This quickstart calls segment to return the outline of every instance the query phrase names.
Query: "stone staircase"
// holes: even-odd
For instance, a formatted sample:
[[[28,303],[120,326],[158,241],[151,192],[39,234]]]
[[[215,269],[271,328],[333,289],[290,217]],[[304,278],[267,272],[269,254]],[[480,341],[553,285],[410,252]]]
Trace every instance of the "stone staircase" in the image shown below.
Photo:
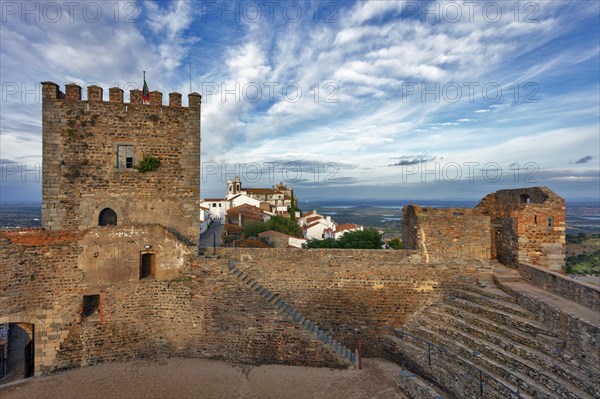
[[[306,330],[319,340],[330,347],[336,352],[337,356],[345,362],[358,367],[358,356],[357,352],[351,350],[334,339],[321,327],[304,316],[292,306],[279,297],[279,294],[270,291],[264,287],[248,274],[238,269],[235,261],[229,261],[228,267],[230,272],[238,278],[243,283],[258,294],[265,300],[272,304],[285,316],[293,321],[300,327]]]
[[[535,319],[535,315],[517,304],[516,299],[498,288],[491,280],[481,285],[463,285],[450,290],[442,303],[431,306],[419,313],[402,329],[392,329],[385,341],[386,355],[427,378],[457,397],[518,398],[600,398],[600,371],[582,367],[577,361],[578,357],[565,351],[564,342],[558,338],[554,332]]]

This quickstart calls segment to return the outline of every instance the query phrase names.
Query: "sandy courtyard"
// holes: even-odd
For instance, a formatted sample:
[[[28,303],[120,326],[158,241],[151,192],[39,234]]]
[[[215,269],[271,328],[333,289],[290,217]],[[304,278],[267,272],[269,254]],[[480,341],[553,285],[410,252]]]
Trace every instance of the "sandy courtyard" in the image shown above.
[[[44,377],[36,377],[0,388],[0,398],[7,399],[26,398],[55,399],[85,399],[100,398],[104,399],[147,398],[275,398],[378,398],[408,398],[396,387],[395,378],[400,369],[397,365],[378,359],[365,359],[363,370],[332,370],[324,368],[295,367],[274,365],[260,366],[240,366],[212,360],[172,358],[153,362],[140,360],[118,363],[108,363],[67,371]]]

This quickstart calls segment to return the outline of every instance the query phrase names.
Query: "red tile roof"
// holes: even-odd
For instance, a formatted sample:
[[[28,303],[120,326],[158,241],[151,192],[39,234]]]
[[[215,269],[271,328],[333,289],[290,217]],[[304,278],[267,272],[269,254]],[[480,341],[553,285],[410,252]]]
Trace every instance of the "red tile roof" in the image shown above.
[[[304,227],[304,229],[308,229],[320,224],[319,222],[315,222],[310,224],[309,224]]]
[[[322,216],[317,213],[312,211],[307,213],[306,213],[301,216],[300,218],[302,219],[307,217],[316,216]]]
[[[309,224],[317,220],[321,220],[323,218],[319,216],[313,216],[315,217],[310,217],[306,219],[306,223]]]
[[[273,230],[269,230],[269,231],[262,232],[257,235],[260,237],[279,236],[291,237],[294,238],[299,239],[303,239],[300,237],[298,237],[290,235]]]
[[[336,232],[337,232],[348,230],[357,229],[361,226],[354,224],[341,224],[336,227]]]
[[[266,188],[244,188],[244,192],[245,191],[250,194],[269,195],[278,194],[282,194],[280,191]]]

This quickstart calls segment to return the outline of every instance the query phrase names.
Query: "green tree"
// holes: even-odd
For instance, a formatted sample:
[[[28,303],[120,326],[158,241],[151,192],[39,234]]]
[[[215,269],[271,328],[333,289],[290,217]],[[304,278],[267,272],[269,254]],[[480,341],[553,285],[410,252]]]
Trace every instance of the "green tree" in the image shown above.
[[[332,238],[327,238],[322,240],[312,239],[308,240],[306,244],[302,244],[304,248],[339,248],[338,245],[337,241]]]
[[[291,192],[291,196],[290,213],[290,219],[294,221],[295,221],[295,210],[296,212],[294,193],[293,188],[292,188]]]
[[[389,240],[387,244],[392,248],[396,250],[404,249],[403,248],[403,242],[402,242],[400,237],[396,237],[390,240]]]
[[[373,249],[381,249],[384,244],[381,235],[377,230],[373,229],[366,229],[362,231],[356,231],[348,232],[343,235],[337,240],[340,248]]]
[[[272,217],[265,223],[268,227],[268,229],[274,230],[279,232],[297,237],[303,237],[302,231],[301,227],[297,224],[295,220],[278,215]]]
[[[383,241],[381,236],[377,230],[371,229],[366,229],[362,231],[355,231],[346,233],[336,240],[329,238],[322,240],[311,239],[303,246],[306,248],[332,248],[355,249],[381,249],[383,245]]]
[[[258,234],[262,232],[266,231],[270,229],[268,225],[266,223],[259,221],[248,221],[243,224],[244,234],[246,238],[254,237],[258,237]]]
[[[243,224],[244,232],[244,236],[247,238],[254,237],[258,237],[258,234],[265,231],[272,230],[297,237],[303,237],[302,229],[295,221],[283,216],[278,215],[271,217],[267,222],[255,221],[249,221]]]

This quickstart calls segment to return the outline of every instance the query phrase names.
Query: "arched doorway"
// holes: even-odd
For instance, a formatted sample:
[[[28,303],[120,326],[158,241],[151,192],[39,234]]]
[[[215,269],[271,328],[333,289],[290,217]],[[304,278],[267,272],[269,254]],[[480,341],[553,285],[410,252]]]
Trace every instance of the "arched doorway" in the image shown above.
[[[34,325],[30,323],[6,323],[0,325],[0,381],[4,383],[11,381],[30,377],[34,375],[35,368]]]
[[[99,214],[99,218],[98,222],[99,226],[102,226],[117,225],[117,215],[115,211],[110,208],[104,208]]]

